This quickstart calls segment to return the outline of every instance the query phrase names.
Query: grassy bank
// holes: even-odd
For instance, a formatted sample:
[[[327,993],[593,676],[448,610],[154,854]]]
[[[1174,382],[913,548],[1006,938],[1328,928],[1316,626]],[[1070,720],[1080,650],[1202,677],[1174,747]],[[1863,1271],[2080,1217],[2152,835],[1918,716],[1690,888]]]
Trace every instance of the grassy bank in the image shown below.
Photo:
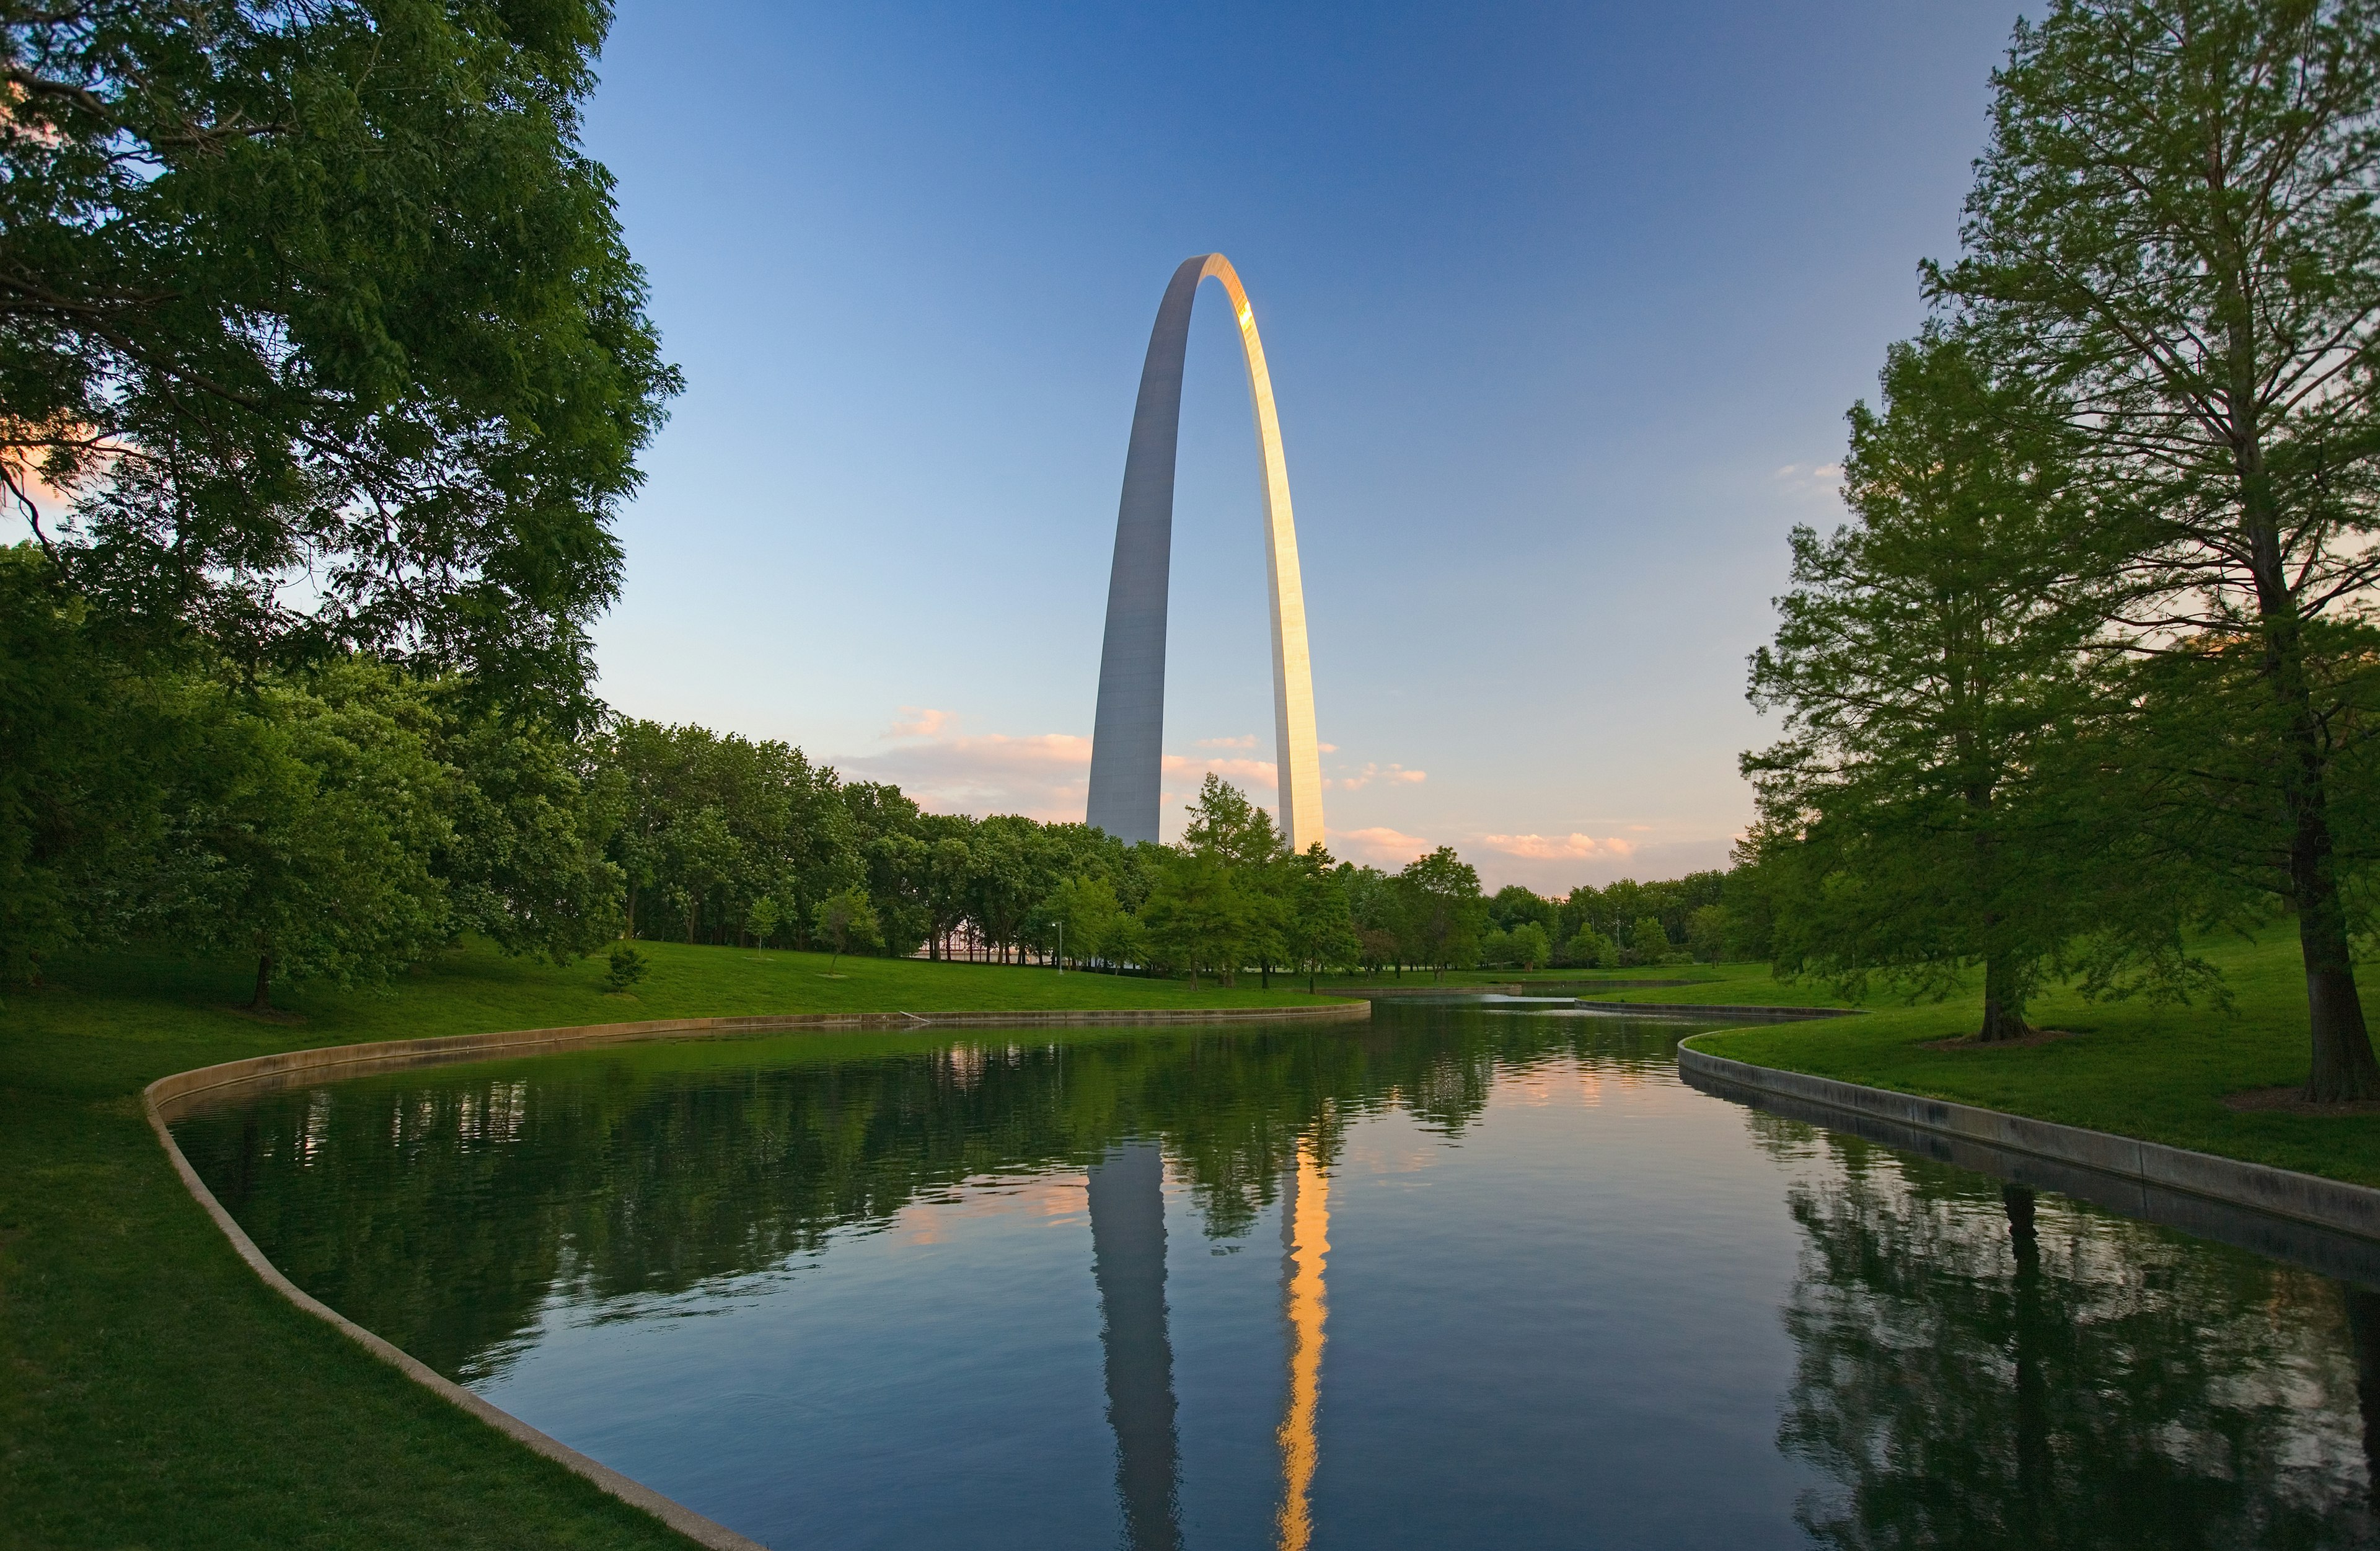
[[[0,1547],[660,1547],[686,1542],[443,1403],[271,1293],[239,1262],[174,1176],[140,1113],[139,1089],[176,1070],[274,1051],[370,1040],[688,1016],[823,1011],[1311,1006],[1303,991],[1219,988],[1045,971],[844,958],[831,979],[824,956],[643,944],[653,968],[630,998],[603,994],[600,960],[562,970],[463,948],[383,994],[290,993],[285,1021],[259,1020],[231,1008],[243,995],[243,966],[117,957],[63,964],[44,990],[0,1002]]]
[[[2067,992],[2046,995],[2030,1013],[2034,1023],[2074,1036],[2017,1048],[1935,1048],[1937,1042],[1969,1034],[1980,1020],[1979,997],[1912,1008],[1876,998],[1861,1018],[1766,1026],[1700,1037],[1696,1047],[1731,1058],[2044,1118],[2372,1185],[2380,1185],[2380,1115],[2318,1116],[2227,1109],[2225,1095],[2304,1082],[2308,1063],[2306,995],[2294,932],[2283,924],[2251,944],[2230,939],[2204,945],[2204,955],[2223,968],[2237,1004],[2228,1015],[2202,1006],[2157,1008],[2136,1002],[2091,1004]],[[1615,992],[1612,999],[1805,1005],[1826,1001],[1821,988],[1776,983],[1763,968],[1726,965],[1712,983],[1687,988]],[[2362,971],[2367,1015],[2380,1004],[2370,983],[2380,970]]]

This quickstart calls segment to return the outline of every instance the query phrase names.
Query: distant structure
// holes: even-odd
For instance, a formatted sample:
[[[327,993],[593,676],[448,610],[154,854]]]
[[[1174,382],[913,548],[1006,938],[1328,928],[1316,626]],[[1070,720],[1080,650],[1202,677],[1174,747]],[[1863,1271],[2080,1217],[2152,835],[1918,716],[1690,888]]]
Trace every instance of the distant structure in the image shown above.
[[[1302,583],[1285,461],[1269,371],[1246,293],[1232,264],[1221,253],[1185,259],[1169,282],[1154,325],[1138,393],[1122,493],[1104,636],[1087,816],[1088,823],[1129,842],[1159,839],[1170,556],[1182,382],[1193,301],[1202,279],[1220,280],[1235,311],[1250,386],[1263,473],[1273,655],[1280,822],[1293,851],[1324,839],[1321,788]]]

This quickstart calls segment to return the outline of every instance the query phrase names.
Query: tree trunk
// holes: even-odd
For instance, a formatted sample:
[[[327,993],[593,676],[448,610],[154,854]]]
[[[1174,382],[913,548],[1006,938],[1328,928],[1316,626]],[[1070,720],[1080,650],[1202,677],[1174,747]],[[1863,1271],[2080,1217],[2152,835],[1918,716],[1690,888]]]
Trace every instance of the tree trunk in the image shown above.
[[[1978,1043],[1993,1043],[2019,1039],[2037,1032],[2024,1021],[2025,1002],[2014,967],[2006,955],[1992,955],[1985,959],[1984,1016],[1975,1038]]]
[[[2289,892],[2298,918],[2309,1002],[2310,1069],[2306,1097],[2317,1103],[2380,1097],[2380,1076],[2355,984],[2346,922],[2334,868],[2321,727],[2314,714],[2307,675],[2302,617],[2282,556],[2278,505],[2263,452],[2255,387],[2260,380],[2245,289],[2234,280],[2228,334],[2235,464],[2259,616],[2263,675],[2276,699],[2285,739],[2280,753],[2283,804],[2289,827]]]
[[[2311,1054],[2306,1098],[2324,1103],[2380,1097],[2380,1074],[2356,987],[2348,928],[2335,869],[2321,735],[2313,710],[2303,658],[2302,633],[2294,613],[2294,600],[2285,599],[2265,617],[2265,674],[2280,704],[2287,745],[2282,751],[2282,796],[2289,831],[2289,895],[2296,912],[2308,995]]]
[[[269,954],[259,954],[252,997],[249,1007],[251,1011],[261,1012],[270,1010],[270,987],[273,960]]]

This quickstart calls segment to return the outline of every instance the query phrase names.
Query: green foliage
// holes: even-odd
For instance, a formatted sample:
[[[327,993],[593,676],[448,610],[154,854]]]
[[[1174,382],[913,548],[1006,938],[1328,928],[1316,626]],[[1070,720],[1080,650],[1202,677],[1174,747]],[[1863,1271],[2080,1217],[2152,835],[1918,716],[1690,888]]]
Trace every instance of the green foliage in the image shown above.
[[[637,935],[672,934],[686,941],[729,942],[745,929],[753,902],[764,896],[775,900],[785,920],[807,922],[820,899],[867,879],[871,866],[860,827],[833,773],[816,766],[796,748],[697,728],[623,719],[591,740],[585,756],[611,816],[605,853],[626,881],[625,911]],[[862,797],[881,823],[886,815],[880,792],[870,788]],[[867,838],[882,850],[881,834]]]
[[[1658,917],[1645,916],[1633,923],[1622,957],[1624,962],[1639,966],[1657,965],[1664,961],[1670,954],[1671,946],[1662,923]]]
[[[2057,386],[2099,508],[2122,513],[2127,537],[2111,576],[2125,595],[2110,624],[2133,653],[2206,657],[2243,641],[2260,696],[2225,696],[2190,715],[2223,714],[2223,734],[2269,775],[2262,786],[2289,837],[2287,868],[2266,874],[2299,921],[2311,1000],[2312,1094],[2335,1099],[2380,1095],[2380,1075],[2354,986],[2344,876],[2380,859],[2362,848],[2332,769],[2344,739],[2322,680],[2326,622],[2359,620],[2380,568],[2380,8],[2363,0],[2059,0],[2039,23],[2020,24],[2008,65],[1996,76],[1991,140],[1968,202],[1961,262],[1926,272],[1933,295],[1963,312],[1992,358],[2011,375]],[[2225,824],[2237,805],[2219,783],[2165,782],[2161,797]],[[2155,729],[2117,746],[2157,750]]]
[[[1418,960],[1431,967],[1440,979],[1447,968],[1465,967],[1477,961],[1481,934],[1488,920],[1488,904],[1482,895],[1475,869],[1462,861],[1451,848],[1443,846],[1408,864],[1396,877],[1397,896],[1402,906],[1406,940],[1415,947]]]
[[[1112,885],[1107,879],[1076,877],[1063,880],[1040,907],[1039,926],[1046,927],[1072,961],[1104,959],[1114,964],[1131,959],[1137,943],[1127,943],[1123,924],[1128,920]]]
[[[1612,942],[1589,924],[1579,928],[1567,946],[1565,954],[1572,964],[1586,967],[1607,969],[1618,967],[1620,960],[1619,950]]]
[[[0,467],[21,499],[31,473],[79,497],[70,523],[42,530],[74,586],[103,610],[173,636],[190,630],[243,665],[341,644],[473,666],[481,688],[583,709],[586,623],[616,592],[619,557],[609,513],[638,482],[634,461],[677,383],[643,313],[645,280],[621,246],[607,173],[578,149],[578,114],[609,13],[592,0],[516,6],[99,0],[40,12],[14,6],[0,26],[18,131],[0,141],[0,263],[17,278],[0,356]]]
[[[813,913],[813,927],[818,939],[831,946],[830,971],[851,946],[877,946],[881,943],[880,927],[866,890],[855,885],[833,894],[820,901]]]
[[[613,994],[623,994],[645,979],[650,968],[645,954],[626,943],[614,944],[609,952],[606,971],[602,981],[603,990]]]
[[[1518,968],[1526,971],[1534,971],[1548,963],[1551,956],[1550,944],[1544,927],[1535,921],[1524,921],[1510,931],[1507,939],[1510,960]]]
[[[1686,939],[1688,948],[1695,959],[1717,964],[1726,957],[1734,930],[1731,915],[1723,905],[1701,907],[1689,917]]]
[[[1290,965],[1306,974],[1310,991],[1322,970],[1354,962],[1362,950],[1353,922],[1348,896],[1340,880],[1340,869],[1320,842],[1316,842],[1300,854],[1287,859],[1283,870],[1281,937]]]
[[[590,952],[620,932],[621,868],[604,857],[603,814],[592,806],[577,766],[580,751],[550,724],[539,720],[497,718],[443,680],[435,700],[443,712],[431,728],[431,751],[455,773],[447,813],[453,833],[431,864],[447,885],[452,929],[477,933],[513,953],[541,953],[560,963]]]
[[[751,904],[747,915],[747,928],[757,946],[765,947],[787,918],[773,897],[764,895]]]
[[[1244,962],[1250,926],[1249,898],[1218,851],[1184,849],[1162,868],[1139,915],[1149,961],[1161,969],[1185,971],[1195,990],[1202,971],[1219,974],[1227,985]]]
[[[2093,925],[2093,904],[2075,871],[2088,777],[2070,753],[2101,696],[2088,670],[2109,600],[2102,552],[2086,542],[2092,519],[2072,471],[2073,436],[2030,382],[1997,377],[1965,339],[1932,331],[1888,353],[1882,413],[1855,405],[1843,479],[1854,519],[1826,539],[1803,527],[1792,534],[1794,590],[1780,599],[1778,637],[1753,657],[1751,696],[1759,706],[1784,711],[1787,737],[1743,763],[1761,800],[1761,845],[1778,855],[1777,881],[1792,898],[1775,947],[1782,963],[1855,987],[1873,973],[1938,998],[1968,964],[1983,964],[1991,987],[1983,1038],[2021,1034],[2026,1000],[2068,944]]]

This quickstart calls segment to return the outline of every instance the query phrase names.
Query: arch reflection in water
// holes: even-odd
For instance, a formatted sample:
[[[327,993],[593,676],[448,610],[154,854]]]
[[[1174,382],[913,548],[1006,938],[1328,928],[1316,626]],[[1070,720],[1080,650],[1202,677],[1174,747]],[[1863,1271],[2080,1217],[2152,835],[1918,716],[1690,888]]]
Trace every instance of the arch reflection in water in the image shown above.
[[[1109,1421],[1116,1439],[1118,1492],[1131,1551],[1172,1551],[1179,1539],[1179,1462],[1172,1349],[1167,1325],[1162,1155],[1158,1142],[1136,1139],[1112,1148],[1087,1173],[1087,1195],[1102,1317],[1101,1334]]]
[[[1129,1551],[1170,1551],[1180,1544],[1180,1450],[1166,1296],[1163,1165],[1160,1144],[1136,1139],[1110,1149],[1087,1176],[1110,1425],[1115,1436],[1117,1490]],[[1281,1501],[1273,1522],[1278,1551],[1306,1551],[1314,1534],[1309,1498],[1318,1458],[1318,1426],[1327,1300],[1325,1264],[1329,1250],[1329,1180],[1311,1142],[1300,1141],[1281,1182],[1281,1288],[1286,1375],[1283,1414],[1274,1437],[1281,1456]]]
[[[1282,1500],[1275,1520],[1278,1551],[1305,1551],[1312,1537],[1310,1495],[1318,1463],[1321,1363],[1328,1308],[1325,1266],[1329,1250],[1329,1182],[1310,1142],[1298,1143],[1294,1166],[1286,1176],[1281,1207],[1282,1300],[1289,1354],[1289,1379],[1284,1416],[1277,1434],[1282,1462]]]

